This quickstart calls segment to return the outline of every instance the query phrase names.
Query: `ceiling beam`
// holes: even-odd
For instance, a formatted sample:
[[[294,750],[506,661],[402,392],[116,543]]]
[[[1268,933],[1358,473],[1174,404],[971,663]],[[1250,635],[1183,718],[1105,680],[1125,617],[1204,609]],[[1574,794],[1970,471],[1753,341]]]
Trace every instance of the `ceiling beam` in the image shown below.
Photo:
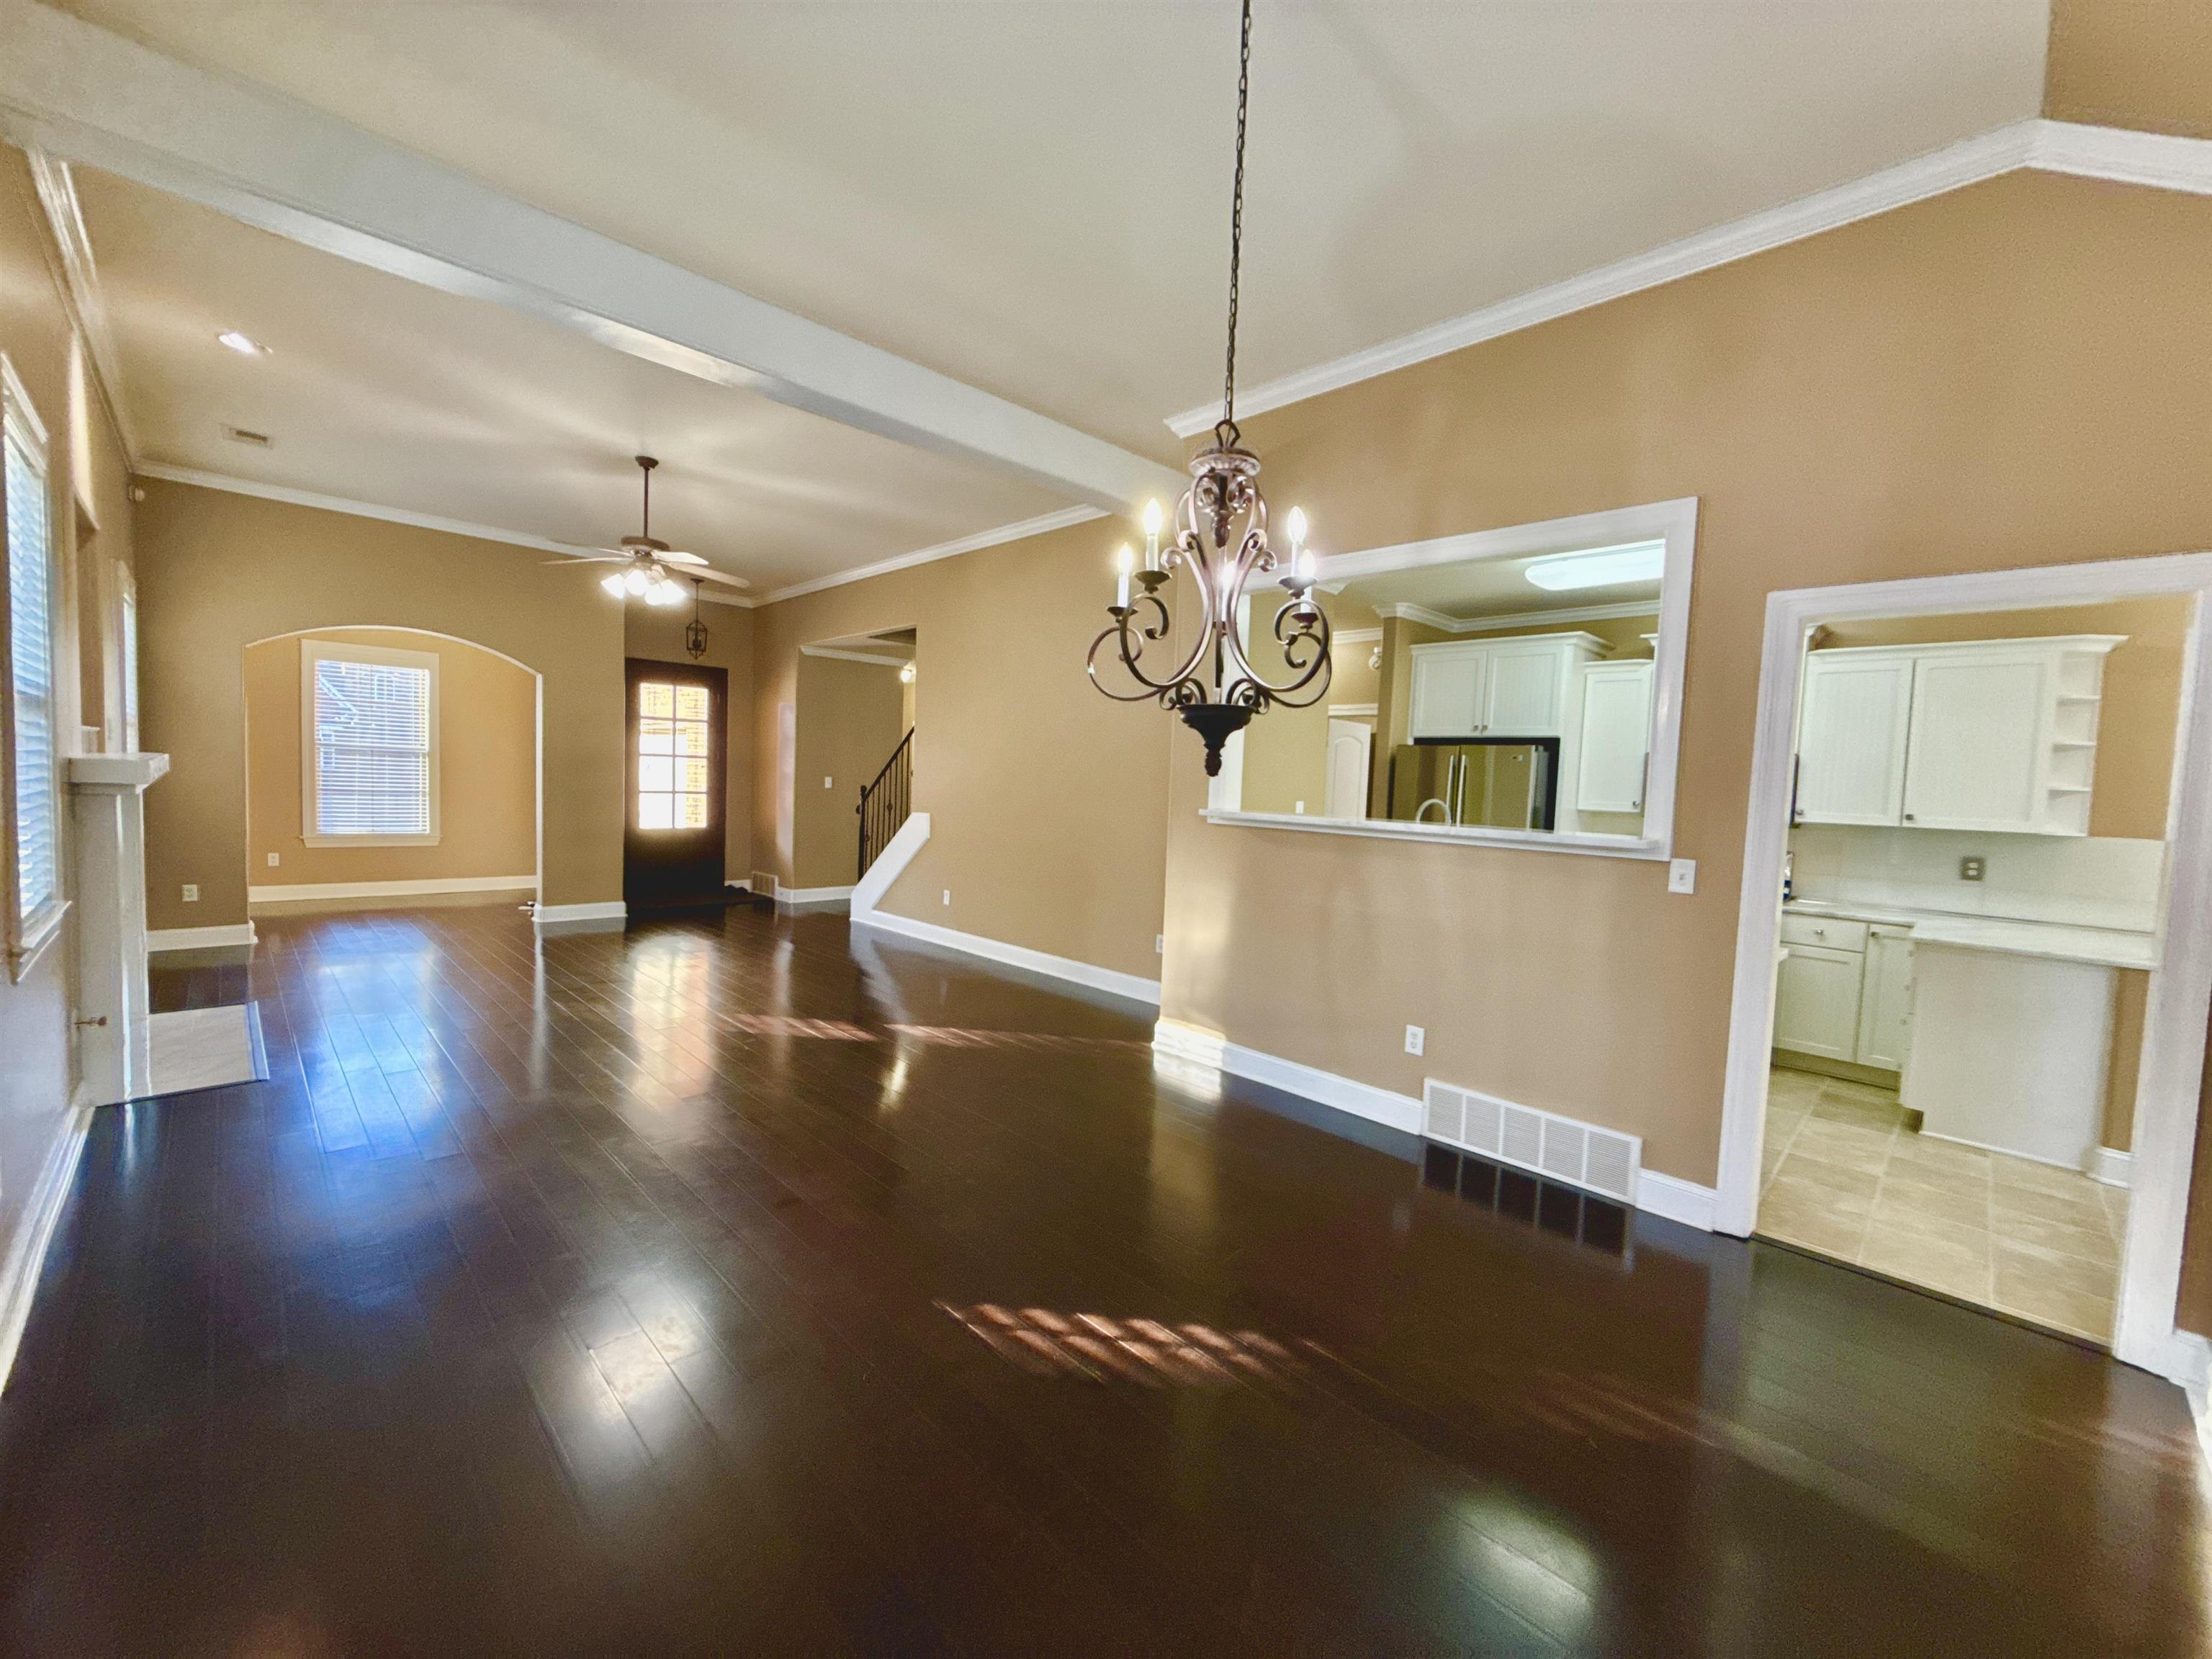
[[[266,231],[450,293],[489,301],[571,327],[616,349],[928,451],[981,465],[1109,513],[1182,490],[1182,475],[1149,459],[502,194],[459,173],[290,100],[205,72],[32,0],[0,0],[0,129],[10,141],[187,198]]]

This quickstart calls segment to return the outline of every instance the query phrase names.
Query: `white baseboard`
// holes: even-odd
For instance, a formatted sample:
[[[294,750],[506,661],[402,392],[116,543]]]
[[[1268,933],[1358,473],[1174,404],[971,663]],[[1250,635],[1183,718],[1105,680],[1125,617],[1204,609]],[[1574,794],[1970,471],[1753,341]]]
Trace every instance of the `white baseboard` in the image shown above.
[[[37,1176],[0,1270],[0,1388],[4,1388],[28,1319],[44,1261],[83,1149],[93,1114],[90,1107],[73,1102],[67,1110],[67,1120],[50,1150]]]
[[[1154,1048],[1161,1053],[1272,1086],[1394,1129],[1418,1134],[1423,1120],[1420,1100],[1261,1051],[1230,1043],[1218,1034],[1180,1022],[1164,1019],[1155,1024]]]
[[[249,904],[383,897],[404,897],[482,892],[537,891],[539,879],[533,874],[509,876],[463,877],[363,882],[254,885],[248,888]]]
[[[855,890],[854,886],[849,885],[804,888],[776,887],[773,896],[779,905],[790,906],[846,900],[849,899]]]
[[[2100,1146],[2095,1152],[2091,1173],[2094,1179],[2105,1184],[2124,1188],[2131,1186],[2132,1154]]]
[[[857,920],[868,917],[931,836],[931,815],[926,812],[912,812],[852,890],[851,912]]]
[[[202,949],[251,946],[257,943],[258,935],[252,921],[241,924],[172,929],[149,930],[147,937],[149,953]]]
[[[1406,1133],[1419,1134],[1424,1125],[1420,1100],[1286,1059],[1229,1042],[1218,1034],[1180,1022],[1164,1019],[1155,1024],[1154,1048],[1163,1054],[1262,1083]],[[1716,1195],[1714,1188],[1647,1169],[1638,1173],[1637,1207],[1700,1231],[1711,1231]]]
[[[534,907],[532,915],[534,930],[540,935],[575,931],[601,931],[624,924],[627,915],[626,905],[623,900],[557,905],[538,904]]]
[[[1636,1188],[1636,1206],[1667,1219],[1705,1231],[1712,1231],[1717,1195],[1715,1188],[1646,1168],[1638,1171]]]
[[[854,923],[1031,972],[1157,1006],[1162,995],[1158,981],[878,910],[853,918]]]

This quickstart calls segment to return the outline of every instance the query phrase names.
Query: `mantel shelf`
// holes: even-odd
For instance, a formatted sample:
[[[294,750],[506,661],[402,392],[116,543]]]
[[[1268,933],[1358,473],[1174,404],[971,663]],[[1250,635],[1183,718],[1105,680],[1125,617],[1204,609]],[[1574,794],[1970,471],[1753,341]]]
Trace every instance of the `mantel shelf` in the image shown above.
[[[102,790],[143,790],[168,772],[171,759],[164,752],[84,755],[69,757],[66,763],[68,780],[72,788]]]

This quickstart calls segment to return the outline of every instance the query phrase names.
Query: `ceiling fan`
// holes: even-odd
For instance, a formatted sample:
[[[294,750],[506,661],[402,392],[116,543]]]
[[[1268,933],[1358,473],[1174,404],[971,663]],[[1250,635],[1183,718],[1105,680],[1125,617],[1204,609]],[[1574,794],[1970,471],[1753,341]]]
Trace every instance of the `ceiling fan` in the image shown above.
[[[650,535],[650,473],[659,464],[653,456],[634,456],[643,474],[643,507],[641,534],[623,538],[618,546],[599,549],[593,554],[545,562],[548,565],[599,562],[622,566],[602,579],[601,587],[615,597],[640,596],[656,606],[679,605],[684,596],[671,568],[680,568],[691,581],[712,580],[743,589],[750,584],[744,579],[714,570],[699,555],[676,550]]]

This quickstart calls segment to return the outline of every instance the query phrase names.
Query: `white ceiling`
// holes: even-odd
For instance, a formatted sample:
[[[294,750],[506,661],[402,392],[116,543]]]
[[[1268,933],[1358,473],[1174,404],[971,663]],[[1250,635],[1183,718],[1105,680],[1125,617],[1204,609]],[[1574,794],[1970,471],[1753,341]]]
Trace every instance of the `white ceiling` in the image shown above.
[[[1546,590],[1528,581],[1526,571],[1547,554],[1522,558],[1474,560],[1359,578],[1346,584],[1341,591],[1344,600],[1371,609],[1400,603],[1415,605],[1448,616],[1464,618],[1537,612],[1648,601],[1656,611],[1662,585],[1657,581],[1629,582],[1576,590]]]
[[[1174,459],[1163,419],[1218,389],[1237,10],[1227,0],[1041,3],[425,3],[396,0],[77,0],[70,8],[184,59],[273,88],[605,234],[1135,450]],[[1261,7],[1255,33],[1243,367],[1248,385],[1313,365],[2038,112],[2048,0],[1366,0]]]
[[[118,347],[142,459],[587,545],[608,544],[638,530],[640,452],[660,458],[653,489],[653,532],[766,592],[1060,509],[1067,503],[1043,489],[610,349],[555,324],[429,289],[260,231],[162,193],[80,167],[76,180]],[[223,329],[240,329],[271,351],[247,359],[216,343]],[[271,449],[247,448],[223,435],[227,425],[270,434]]]

